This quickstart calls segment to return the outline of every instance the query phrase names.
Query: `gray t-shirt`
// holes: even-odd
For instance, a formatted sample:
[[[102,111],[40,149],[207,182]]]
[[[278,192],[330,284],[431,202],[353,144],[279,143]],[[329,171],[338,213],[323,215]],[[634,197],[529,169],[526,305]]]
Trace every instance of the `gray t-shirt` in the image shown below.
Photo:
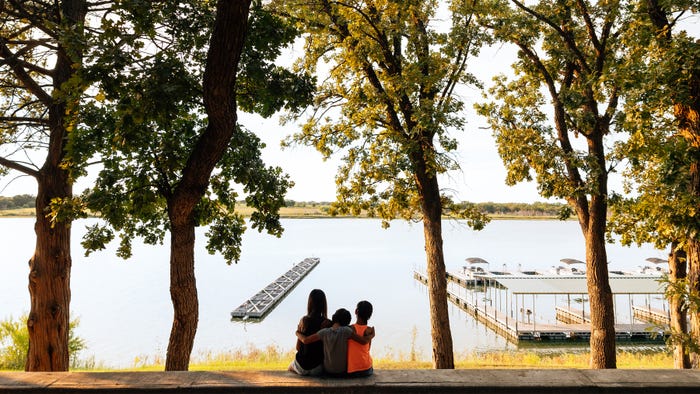
[[[324,360],[323,364],[325,372],[336,374],[347,373],[347,342],[353,332],[349,326],[341,326],[336,329],[332,328],[325,328],[318,331],[318,335],[320,336],[323,343],[324,353]]]

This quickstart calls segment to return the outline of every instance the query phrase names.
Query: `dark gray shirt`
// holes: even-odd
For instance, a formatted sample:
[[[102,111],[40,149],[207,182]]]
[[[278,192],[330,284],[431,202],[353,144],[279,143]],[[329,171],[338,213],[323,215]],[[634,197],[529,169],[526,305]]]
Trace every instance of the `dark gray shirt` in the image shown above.
[[[353,330],[348,326],[341,326],[336,329],[332,328],[319,329],[318,334],[323,342],[324,356],[324,370],[329,373],[338,374],[347,373],[347,340],[351,337]]]

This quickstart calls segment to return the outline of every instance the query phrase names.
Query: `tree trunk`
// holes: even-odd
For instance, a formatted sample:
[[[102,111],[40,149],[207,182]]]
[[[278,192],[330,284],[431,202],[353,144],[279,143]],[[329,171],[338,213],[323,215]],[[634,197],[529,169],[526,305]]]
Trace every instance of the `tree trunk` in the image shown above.
[[[675,103],[674,108],[674,114],[678,123],[679,134],[687,141],[694,153],[695,161],[690,164],[689,175],[689,193],[694,197],[696,201],[700,201],[700,161],[697,157],[700,150],[700,73],[696,73],[687,87],[688,95],[683,103]],[[700,294],[700,241],[696,237],[691,236],[687,241],[686,252],[687,257],[688,281],[688,289],[691,293],[696,295]],[[700,343],[700,312],[690,312],[690,334],[696,345]],[[700,353],[692,352],[690,356],[692,368],[700,368]],[[691,229],[692,234],[700,229]]]
[[[218,0],[217,13],[209,48],[203,83],[204,104],[208,115],[208,127],[199,138],[183,170],[182,179],[168,201],[168,212],[171,225],[171,294],[174,310],[174,317],[166,360],[166,371],[187,370],[197,328],[198,304],[194,267],[195,223],[195,208],[206,192],[212,171],[225,152],[236,128],[235,86],[237,67],[243,48],[250,4],[250,0],[238,1]]]
[[[688,289],[691,294],[700,295],[700,240],[694,237],[687,240],[686,250],[688,270]],[[696,161],[690,165],[690,187],[692,195],[697,199],[700,199],[700,164]],[[696,345],[700,345],[700,318],[699,305],[695,305],[695,308],[690,309],[695,311],[690,313],[690,331],[691,337]],[[693,111],[694,117],[693,128],[695,139],[694,149],[700,149],[700,136],[698,124],[700,120],[698,117],[698,111]],[[700,368],[700,353],[695,351],[690,354],[691,367],[695,369]]]
[[[51,223],[46,214],[51,198],[71,197],[71,189],[65,171],[47,161],[38,178],[38,193],[36,203],[36,221],[35,225],[36,241],[35,253],[29,262],[29,288],[31,307],[27,323],[29,335],[29,345],[27,362],[25,367],[26,371],[67,371],[69,367],[69,352],[68,347],[71,293],[70,288],[71,262],[70,237],[70,223]]]
[[[688,285],[690,293],[696,295],[700,294],[700,241],[694,239],[688,241],[686,251],[689,270],[688,271]],[[700,342],[700,312],[695,311],[690,313],[690,323],[691,327],[690,332],[692,340],[693,340],[697,346]],[[697,351],[690,354],[690,359],[691,367],[695,369],[700,368],[700,355]]]
[[[590,301],[591,332],[590,347],[591,354],[590,367],[594,369],[616,368],[615,330],[614,323],[615,319],[612,292],[609,284],[609,280],[605,242],[606,208],[604,200],[606,196],[591,196],[591,214],[586,237],[587,284]]]
[[[670,326],[672,335],[676,335],[682,338],[688,333],[687,320],[687,315],[682,295],[674,293],[669,297],[670,321]],[[687,278],[686,259],[686,254],[684,250],[678,248],[678,242],[673,242],[671,250],[668,260],[669,266],[669,281],[674,284]],[[686,369],[691,367],[687,343],[682,340],[673,342],[674,368],[679,369]]]
[[[441,223],[442,210],[439,187],[436,175],[429,173],[422,155],[413,158],[419,192],[421,197],[421,203],[423,219],[429,296],[431,329],[434,369],[454,369],[453,345],[449,320],[447,300],[447,288],[446,271],[444,259]]]
[[[47,215],[51,201],[55,199],[65,200],[72,197],[72,181],[67,170],[63,166],[68,133],[67,126],[69,109],[73,104],[69,102],[81,95],[72,91],[61,93],[64,83],[70,80],[78,70],[73,66],[82,62],[82,49],[59,42],[53,73],[53,103],[48,107],[49,125],[49,144],[45,163],[36,175],[38,186],[36,205],[36,221],[35,225],[36,241],[35,252],[29,262],[29,289],[31,306],[27,323],[29,338],[28,358],[25,367],[26,371],[68,371],[70,358],[68,345],[70,313],[70,280],[72,260],[70,244],[71,222],[51,222]],[[65,24],[81,27],[87,12],[86,2],[82,0],[60,2],[60,16]],[[69,42],[76,40],[75,36],[67,38]]]
[[[591,178],[590,183],[596,186],[595,192],[591,194],[587,220],[579,220],[584,233],[586,247],[587,285],[590,302],[591,333],[590,342],[590,367],[594,369],[609,369],[616,368],[615,321],[615,315],[612,291],[610,287],[605,235],[607,223],[607,174],[603,138],[610,126],[606,123],[598,123],[595,134],[588,139],[588,153],[596,159],[596,167],[590,169],[589,174]]]
[[[171,226],[170,269],[170,292],[173,305],[174,315],[167,352],[165,370],[170,371],[183,371],[188,370],[190,357],[193,346],[198,323],[198,298],[194,268],[195,229],[192,210],[188,212],[183,212],[174,207],[169,209]]]

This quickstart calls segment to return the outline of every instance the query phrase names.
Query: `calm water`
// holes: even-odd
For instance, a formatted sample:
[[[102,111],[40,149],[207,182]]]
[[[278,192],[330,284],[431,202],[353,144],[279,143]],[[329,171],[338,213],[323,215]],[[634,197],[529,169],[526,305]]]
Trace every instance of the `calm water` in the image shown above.
[[[196,255],[196,270],[200,304],[200,320],[193,355],[273,345],[286,350],[294,347],[296,324],[305,311],[307,297],[310,289],[321,288],[327,293],[330,313],[341,306],[353,311],[358,300],[367,299],[374,305],[374,315],[370,321],[376,327],[377,335],[373,342],[373,354],[407,358],[413,345],[421,358],[431,358],[429,314],[426,290],[412,278],[412,268],[425,266],[422,225],[396,221],[385,231],[376,219],[289,219],[283,221],[286,233],[279,239],[252,231],[245,233],[241,262],[228,267],[220,256],[209,255],[204,248],[204,231],[199,231]],[[88,348],[81,354],[114,367],[129,367],[139,359],[165,356],[172,316],[169,294],[168,247],[135,246],[133,257],[127,261],[116,258],[112,249],[84,257],[79,242],[85,226],[95,219],[86,219],[74,223],[71,315],[80,319],[77,334],[87,341]],[[472,231],[459,221],[444,222],[444,248],[448,269],[458,270],[466,257],[477,256],[490,261],[492,270],[504,267],[515,270],[520,263],[523,268],[546,270],[566,257],[584,260],[583,237],[576,221],[493,221],[481,232]],[[27,264],[34,247],[33,219],[21,218],[0,218],[0,238],[4,244],[0,280],[0,320],[28,312]],[[230,311],[305,257],[319,257],[322,261],[263,322],[242,324],[230,322]],[[514,348],[510,344],[452,306],[451,321],[456,353]],[[648,246],[629,248],[609,244],[608,255],[612,269],[634,270],[648,257],[665,257],[666,253]]]

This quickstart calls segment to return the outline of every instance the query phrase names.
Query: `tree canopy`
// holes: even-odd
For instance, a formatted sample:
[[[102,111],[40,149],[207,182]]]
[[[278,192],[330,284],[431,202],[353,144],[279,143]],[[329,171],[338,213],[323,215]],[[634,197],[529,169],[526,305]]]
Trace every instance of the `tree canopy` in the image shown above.
[[[80,144],[93,147],[102,167],[94,188],[85,194],[87,205],[107,220],[110,226],[96,225],[91,228],[83,244],[88,252],[101,248],[114,237],[114,230],[122,236],[118,255],[130,257],[130,243],[135,236],[151,244],[161,243],[169,227],[165,202],[180,182],[180,174],[198,137],[207,123],[203,110],[201,83],[208,35],[212,21],[213,5],[203,5],[198,2],[169,2],[152,5],[147,9],[117,7],[112,13],[119,15],[118,22],[104,20],[106,34],[100,37],[101,43],[94,48],[104,56],[90,70],[90,75],[98,84],[100,101],[87,106]],[[220,251],[229,263],[239,259],[241,235],[245,227],[244,219],[235,212],[236,198],[242,193],[248,206],[256,208],[251,218],[252,227],[277,235],[282,234],[277,211],[283,204],[283,195],[291,183],[279,168],[266,167],[259,155],[264,146],[255,134],[240,125],[211,179],[210,188],[197,208],[196,225],[209,225],[208,250]],[[264,117],[285,106],[292,108],[307,102],[313,81],[308,76],[295,74],[273,64],[281,48],[296,37],[295,30],[282,23],[258,5],[254,5],[250,19],[250,29],[242,55],[237,94],[242,109],[259,111]]]

